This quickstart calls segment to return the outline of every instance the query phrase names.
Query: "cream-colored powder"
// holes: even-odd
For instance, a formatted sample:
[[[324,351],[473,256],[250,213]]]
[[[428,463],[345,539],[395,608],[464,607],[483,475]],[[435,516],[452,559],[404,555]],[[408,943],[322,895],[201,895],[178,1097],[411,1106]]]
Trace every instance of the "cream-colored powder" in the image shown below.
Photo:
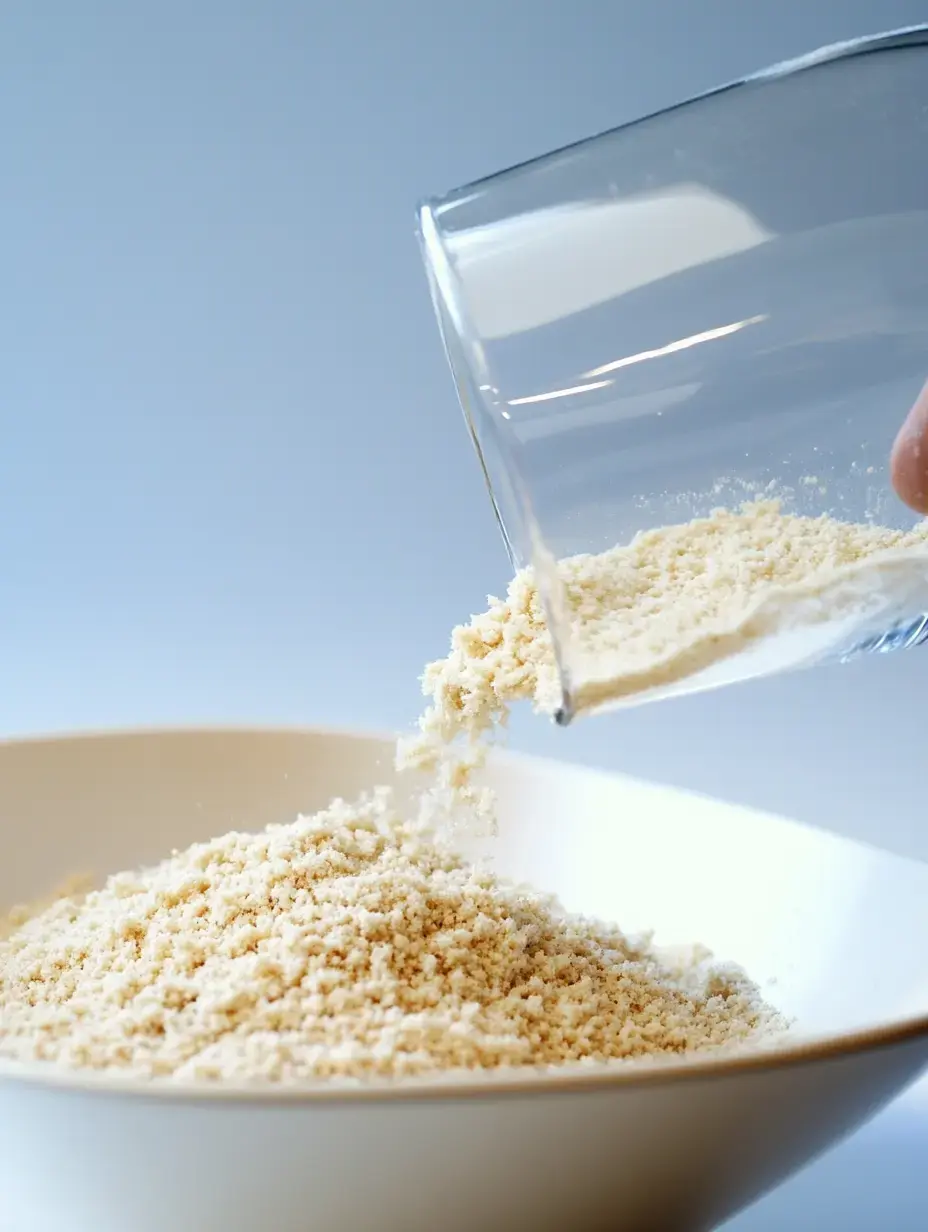
[[[567,917],[549,899],[509,886],[464,862],[423,827],[435,813],[493,824],[493,799],[472,781],[492,734],[505,724],[509,704],[523,697],[550,711],[560,698],[553,650],[532,573],[516,576],[505,598],[453,634],[451,656],[425,670],[424,687],[431,700],[417,736],[398,747],[399,764],[429,770],[423,811],[414,825],[402,822],[384,791],[353,807],[338,801],[317,816],[255,835],[232,834],[188,849],[151,870],[112,877],[100,891],[65,898],[0,932],[0,1054],[176,1078],[291,1080],[405,1075],[506,1066],[545,1066],[671,1055],[751,1043],[783,1025],[742,972],[713,969],[698,952],[684,962],[662,961],[647,940],[630,940],[613,927]],[[785,514],[776,502],[761,501],[641,535],[628,547],[560,562],[573,661],[591,702],[673,682],[793,626],[819,625],[920,598],[928,538],[924,524],[911,533]]]
[[[150,871],[114,876],[99,891],[64,900],[27,921],[0,944],[0,1053],[14,1058],[172,1078],[292,1081],[325,1078],[360,1079],[515,1066],[544,1066],[673,1055],[744,1045],[783,1025],[742,972],[712,967],[698,951],[682,962],[662,964],[647,938],[626,938],[616,928],[566,916],[551,901],[482,872],[398,818],[385,791],[356,806],[337,801],[322,813],[254,835],[233,833],[174,855]]]
[[[800,629],[844,628],[849,621],[869,619],[928,600],[928,521],[908,532],[786,513],[777,501],[763,500],[638,535],[630,545],[562,560],[557,565],[564,587],[564,606],[576,708],[581,710],[681,682],[766,640]],[[529,699],[539,711],[553,713],[562,699],[553,648],[532,569],[517,574],[503,600],[490,598],[488,610],[452,632],[450,656],[426,667],[422,689],[430,700],[416,734],[399,746],[399,767],[425,769],[437,777],[428,799],[434,812],[447,812],[463,806],[484,822],[492,817],[492,803],[472,785],[473,770],[482,763],[488,737],[505,725],[510,704]],[[801,659],[801,645],[789,653]]]

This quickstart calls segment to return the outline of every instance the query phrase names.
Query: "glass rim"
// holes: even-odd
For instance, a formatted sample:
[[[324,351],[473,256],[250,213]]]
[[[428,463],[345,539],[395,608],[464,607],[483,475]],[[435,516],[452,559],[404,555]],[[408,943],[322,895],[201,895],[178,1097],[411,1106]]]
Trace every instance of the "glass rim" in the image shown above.
[[[822,65],[873,53],[928,44],[928,21],[824,45],[810,52],[778,62],[720,85],[686,97],[676,102],[526,159],[448,190],[444,193],[421,198],[415,210],[421,235],[422,220],[428,216],[437,230],[441,230],[435,213],[451,197],[479,191],[495,182],[638,125],[708,99],[742,87],[791,76]]]

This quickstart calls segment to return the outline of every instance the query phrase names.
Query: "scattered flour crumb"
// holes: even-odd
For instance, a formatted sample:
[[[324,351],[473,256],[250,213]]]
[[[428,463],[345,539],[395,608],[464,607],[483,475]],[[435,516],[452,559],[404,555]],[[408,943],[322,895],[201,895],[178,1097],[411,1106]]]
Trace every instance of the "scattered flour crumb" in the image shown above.
[[[321,813],[255,834],[232,833],[173,855],[152,869],[112,876],[100,890],[62,900],[26,920],[0,944],[0,1054],[15,1058],[169,1079],[289,1081],[413,1076],[431,1073],[655,1058],[737,1047],[775,1036],[783,1024],[742,971],[712,966],[707,952],[695,949],[662,961],[647,937],[630,939],[613,927],[565,915],[552,901],[462,861],[444,842],[403,821],[383,789],[354,806],[338,800]]]

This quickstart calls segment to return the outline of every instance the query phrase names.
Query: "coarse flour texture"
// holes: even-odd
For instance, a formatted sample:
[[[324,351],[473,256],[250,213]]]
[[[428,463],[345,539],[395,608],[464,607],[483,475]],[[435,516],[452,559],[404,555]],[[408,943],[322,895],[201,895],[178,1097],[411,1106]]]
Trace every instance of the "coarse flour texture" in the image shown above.
[[[785,513],[777,501],[763,500],[716,511],[707,517],[640,533],[631,544],[596,555],[580,555],[558,561],[578,709],[675,684],[762,641],[798,628],[813,628],[909,603],[928,601],[928,521],[909,531]],[[473,772],[484,760],[487,742],[505,724],[511,703],[528,698],[541,712],[554,712],[561,699],[553,647],[532,569],[516,575],[503,599],[490,598],[488,610],[452,632],[450,655],[426,667],[422,689],[430,700],[416,734],[399,744],[398,765],[428,771],[436,777],[426,800],[438,815],[465,807],[479,822],[492,824],[492,800],[473,783]]]
[[[546,1066],[670,1055],[742,1045],[782,1026],[742,972],[712,967],[698,951],[678,966],[662,963],[645,938],[630,939],[615,928],[566,916],[536,893],[504,884],[396,816],[385,791],[355,805],[335,802],[323,813],[253,835],[233,833],[178,853],[146,872],[114,876],[99,890],[55,903],[0,942],[0,1051],[13,1057],[167,1078],[293,1081],[324,1078],[352,1080],[514,1066]]]
[[[387,791],[254,835],[233,833],[175,854],[153,869],[114,876],[96,892],[66,895],[0,935],[0,1054],[168,1078],[299,1080],[398,1077],[435,1072],[628,1060],[752,1044],[783,1025],[742,972],[714,967],[703,952],[671,964],[645,938],[629,939],[612,926],[566,916],[554,902],[465,862],[434,832],[437,822],[462,817],[493,828],[493,800],[472,777],[512,701],[529,698],[543,712],[556,706],[559,694],[553,649],[533,575],[526,570],[485,613],[453,632],[450,656],[426,669],[423,688],[430,700],[416,735],[398,746],[399,765],[425,771],[422,811],[412,819],[397,816]],[[630,546],[559,562],[574,662],[586,662],[591,702],[669,684],[790,627],[821,624],[922,601],[928,539],[925,523],[909,532],[785,513],[776,502],[762,501],[638,536]]]

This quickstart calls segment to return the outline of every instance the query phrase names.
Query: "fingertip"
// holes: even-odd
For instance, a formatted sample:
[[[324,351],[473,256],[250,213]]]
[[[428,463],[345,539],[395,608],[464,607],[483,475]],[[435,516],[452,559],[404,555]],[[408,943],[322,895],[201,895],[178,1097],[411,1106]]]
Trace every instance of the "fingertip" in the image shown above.
[[[892,486],[901,500],[915,511],[923,515],[928,514],[928,385],[927,383],[909,413],[894,442],[890,457],[890,475]]]

